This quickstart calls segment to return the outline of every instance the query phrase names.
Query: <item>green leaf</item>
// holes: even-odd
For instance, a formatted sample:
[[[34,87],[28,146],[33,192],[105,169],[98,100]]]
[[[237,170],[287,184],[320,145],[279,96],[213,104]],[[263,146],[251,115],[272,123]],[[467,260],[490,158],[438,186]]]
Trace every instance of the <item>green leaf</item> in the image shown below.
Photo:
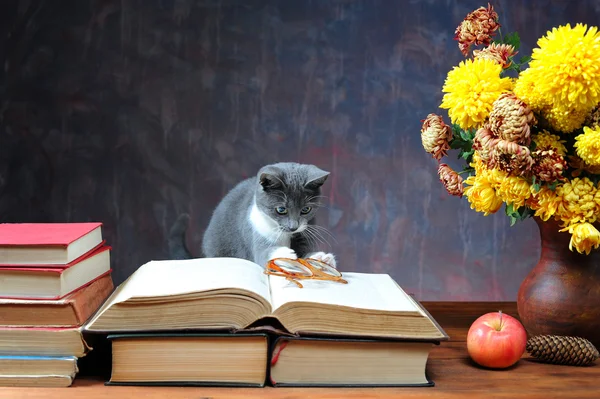
[[[506,215],[509,216],[510,221],[510,225],[513,226],[517,221],[521,221],[529,217],[533,214],[533,211],[529,208],[525,206],[515,209],[514,208],[513,204],[506,204],[505,211]]]
[[[511,45],[516,49],[514,50],[518,50],[520,46],[520,38],[517,32],[512,32],[514,33],[510,33],[504,37],[504,43],[507,44]]]
[[[510,215],[514,213],[513,205],[512,203],[510,204],[506,204],[505,211],[506,215]]]
[[[461,157],[462,158],[468,161],[473,156],[474,152],[474,150],[471,150],[467,152],[462,152]]]
[[[527,55],[522,57],[521,57],[519,61],[519,64],[524,65],[522,64],[528,63],[532,60],[531,56]]]
[[[531,140],[530,149],[531,152],[535,151],[537,149],[537,145],[534,140]]]

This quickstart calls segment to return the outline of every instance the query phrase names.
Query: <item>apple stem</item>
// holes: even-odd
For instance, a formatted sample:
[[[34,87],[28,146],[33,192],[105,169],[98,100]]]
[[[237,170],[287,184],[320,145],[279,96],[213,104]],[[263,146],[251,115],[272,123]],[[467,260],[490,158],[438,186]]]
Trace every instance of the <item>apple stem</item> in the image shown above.
[[[503,315],[501,310],[499,310],[500,318],[500,322],[499,326],[497,330],[500,331],[501,331],[502,327],[502,315]]]

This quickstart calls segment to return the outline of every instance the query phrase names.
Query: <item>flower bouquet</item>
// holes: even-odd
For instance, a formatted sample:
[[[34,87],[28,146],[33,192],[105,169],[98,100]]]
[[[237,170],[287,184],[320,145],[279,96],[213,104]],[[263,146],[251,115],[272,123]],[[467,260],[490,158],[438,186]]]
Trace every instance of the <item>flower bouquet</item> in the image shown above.
[[[512,224],[532,216],[544,222],[555,220],[558,230],[570,233],[570,250],[587,254],[600,246],[600,233],[594,224],[600,217],[600,36],[597,28],[579,24],[572,27],[568,24],[554,28],[539,39],[531,55],[517,58],[520,42],[517,32],[502,36],[496,11],[489,4],[468,14],[456,30],[455,35],[460,51],[467,58],[448,72],[443,87],[443,99],[439,108],[447,110],[452,125],[447,125],[441,116],[431,113],[423,121],[421,135],[423,148],[439,162],[438,174],[449,194],[467,198],[471,208],[486,215],[495,213],[503,207]],[[441,161],[450,149],[458,150],[458,156],[465,161],[464,169],[458,172]]]

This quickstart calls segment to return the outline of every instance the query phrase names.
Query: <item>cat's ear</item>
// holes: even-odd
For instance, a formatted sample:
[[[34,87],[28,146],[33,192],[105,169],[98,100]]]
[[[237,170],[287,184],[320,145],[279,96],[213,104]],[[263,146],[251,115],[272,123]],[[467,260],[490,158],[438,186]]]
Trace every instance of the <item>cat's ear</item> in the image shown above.
[[[270,167],[266,167],[259,170],[258,176],[259,184],[262,186],[264,190],[275,189],[280,189],[283,185],[282,181],[280,177],[278,177],[279,172],[276,168]]]
[[[324,184],[328,177],[330,173],[319,168],[315,166],[311,165],[308,173],[307,180],[305,184],[305,188],[315,189],[319,188]]]

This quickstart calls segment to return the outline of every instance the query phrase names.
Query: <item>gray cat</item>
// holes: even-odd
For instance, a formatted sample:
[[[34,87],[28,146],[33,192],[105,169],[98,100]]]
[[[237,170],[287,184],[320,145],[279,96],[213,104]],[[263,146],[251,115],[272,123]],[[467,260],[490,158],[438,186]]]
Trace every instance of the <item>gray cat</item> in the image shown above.
[[[280,257],[288,258],[307,257],[321,260],[336,268],[336,259],[332,253],[317,252],[317,241],[323,240],[323,233],[328,233],[325,229],[315,224],[315,215],[320,205],[320,189],[330,174],[313,165],[293,163],[278,163],[262,167],[256,177],[246,179],[233,188],[222,200],[215,209],[203,238],[202,250],[205,257],[235,257],[250,260],[264,267],[268,260]],[[172,228],[169,243],[172,259],[191,258],[182,241],[188,219],[187,215],[182,215]]]

